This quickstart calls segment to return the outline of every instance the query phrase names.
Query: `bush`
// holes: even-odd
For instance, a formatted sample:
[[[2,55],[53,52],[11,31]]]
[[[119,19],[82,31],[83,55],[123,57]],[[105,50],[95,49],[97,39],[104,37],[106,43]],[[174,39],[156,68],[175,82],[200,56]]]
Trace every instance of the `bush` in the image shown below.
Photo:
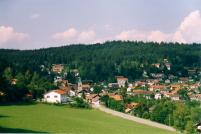
[[[90,105],[81,98],[77,98],[79,97],[75,98],[75,100],[71,103],[70,104],[71,107],[81,108],[85,108],[89,109],[92,107]]]

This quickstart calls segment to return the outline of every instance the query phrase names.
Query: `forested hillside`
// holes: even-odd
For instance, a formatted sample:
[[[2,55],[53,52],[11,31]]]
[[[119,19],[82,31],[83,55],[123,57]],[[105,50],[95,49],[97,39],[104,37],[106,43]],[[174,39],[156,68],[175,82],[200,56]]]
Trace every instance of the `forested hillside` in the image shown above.
[[[40,64],[50,68],[52,64],[65,64],[67,69],[67,70],[74,69],[78,69],[83,80],[84,79],[90,79],[96,81],[101,81],[106,80],[112,82],[115,75],[123,75],[127,77],[131,80],[142,78],[143,73],[145,70],[148,74],[153,73],[160,73],[161,70],[156,68],[151,65],[157,63],[162,63],[164,59],[167,59],[171,65],[171,70],[164,73],[166,73],[183,76],[187,76],[188,74],[186,67],[191,68],[191,67],[200,69],[201,55],[201,45],[199,44],[184,45],[169,43],[160,43],[160,44],[151,42],[147,43],[139,42],[130,42],[114,41],[101,44],[89,45],[73,45],[53,48],[49,48],[36,50],[10,50],[0,49],[0,72],[2,73],[5,68],[9,66],[17,72],[19,70],[23,72],[28,70],[40,72]]]

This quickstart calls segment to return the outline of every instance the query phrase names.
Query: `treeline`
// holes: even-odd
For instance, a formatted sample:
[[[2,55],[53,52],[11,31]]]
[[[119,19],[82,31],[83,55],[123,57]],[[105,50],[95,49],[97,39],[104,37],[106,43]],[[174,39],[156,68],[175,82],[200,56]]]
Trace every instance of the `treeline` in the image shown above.
[[[12,68],[8,67],[2,72],[2,74],[0,78],[0,103],[11,102],[28,102],[42,98],[44,93],[49,90],[55,88],[55,86],[53,84],[52,79],[53,78],[40,75],[38,73],[27,70],[26,72],[18,72],[20,71],[15,72]]]
[[[148,74],[153,73],[159,73],[163,71],[152,66],[151,64],[156,63],[162,63],[163,59],[167,59],[172,65],[170,71],[165,71],[166,73],[173,74],[177,76],[188,76],[188,73],[185,67],[200,68],[201,55],[200,54],[201,44],[182,45],[175,43],[160,43],[160,44],[152,42],[144,43],[145,42],[115,41],[100,44],[90,45],[75,45],[52,48],[43,49],[35,50],[0,50],[0,62],[1,66],[0,69],[0,73],[8,66],[12,67],[15,70],[19,70],[24,72],[27,70],[31,70],[34,72],[40,72],[40,65],[43,65],[47,68],[51,68],[51,64],[65,64],[68,69],[78,69],[82,78],[85,79],[92,80],[96,82],[105,80],[110,82],[114,81],[114,75],[123,75],[127,77],[131,80],[139,79],[142,78],[143,71],[146,71]]]

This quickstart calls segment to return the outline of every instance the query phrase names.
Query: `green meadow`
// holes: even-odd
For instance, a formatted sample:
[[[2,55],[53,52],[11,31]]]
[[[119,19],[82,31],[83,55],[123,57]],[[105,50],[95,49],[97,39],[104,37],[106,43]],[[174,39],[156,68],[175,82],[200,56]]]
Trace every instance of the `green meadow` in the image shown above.
[[[130,121],[119,118],[102,112],[98,110],[92,109],[93,110],[81,109],[71,108],[67,106],[59,106],[43,104],[35,104],[31,105],[14,105],[0,106],[0,132],[3,133],[7,132],[32,133],[56,133],[79,134],[151,134],[149,133],[156,134],[171,134],[174,133],[164,130],[148,126]]]

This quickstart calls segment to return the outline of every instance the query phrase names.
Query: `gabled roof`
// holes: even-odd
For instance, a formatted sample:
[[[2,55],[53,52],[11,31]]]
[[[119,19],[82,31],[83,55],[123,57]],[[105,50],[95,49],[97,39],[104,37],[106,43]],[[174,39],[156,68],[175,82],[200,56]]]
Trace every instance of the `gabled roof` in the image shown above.
[[[55,92],[62,95],[62,94],[66,94],[67,93],[63,90],[52,90]]]
[[[66,91],[59,89],[55,90],[52,90],[44,94],[47,94],[51,92],[54,92],[59,94],[62,95],[68,93]]]
[[[115,99],[113,100],[119,101],[123,100],[123,97],[121,95],[115,94],[117,95],[109,95],[109,97]]]
[[[116,76],[116,79],[119,80],[127,80],[129,79],[123,76]]]
[[[152,94],[153,92],[152,91],[142,90],[133,90],[133,93],[136,94]]]

